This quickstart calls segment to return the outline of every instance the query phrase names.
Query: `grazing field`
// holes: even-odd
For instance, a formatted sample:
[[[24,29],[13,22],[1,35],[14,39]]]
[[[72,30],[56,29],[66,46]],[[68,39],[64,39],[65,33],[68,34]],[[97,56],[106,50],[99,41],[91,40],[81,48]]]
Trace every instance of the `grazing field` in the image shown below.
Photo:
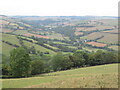
[[[77,30],[74,34],[77,36],[78,35],[83,35],[83,32],[79,32]]]
[[[69,44],[62,42],[55,41],[52,43],[57,44],[61,44],[62,46],[62,44],[66,45],[70,45]]]
[[[106,25],[109,25],[114,26],[118,25],[118,20],[116,19],[102,19],[98,21],[101,22]]]
[[[114,45],[107,47],[110,48],[114,50],[117,50],[118,52],[118,46]]]
[[[96,41],[102,42],[108,44],[117,44],[118,42],[118,34],[112,34],[106,33],[108,34],[104,34],[104,37]]]
[[[59,48],[52,46],[48,44],[43,44],[53,49],[57,49],[55,50],[59,49]]]
[[[96,52],[98,50],[104,50],[105,52],[105,49],[101,49],[89,47],[84,47],[83,49],[88,51],[91,52]]]
[[[102,37],[102,34],[99,32],[94,32],[85,36],[81,37],[81,39],[94,40],[100,37]]]
[[[2,32],[6,32],[5,33],[9,32],[13,32],[13,30],[9,29],[2,29]]]
[[[9,79],[2,79],[3,87],[4,88],[118,88],[118,64],[109,64],[107,65],[101,65],[97,66],[89,67],[80,68],[71,70],[57,72],[44,74],[35,76],[33,77],[25,78]]]
[[[42,52],[46,52],[47,51],[51,54],[55,54],[55,52],[49,49],[45,48],[41,46],[27,41],[23,41],[23,42],[27,47],[31,47],[34,46],[36,50],[40,50]]]
[[[107,33],[118,34],[119,33],[118,30],[110,30],[106,31],[102,31]]]
[[[40,38],[44,38],[48,39],[50,37],[46,36],[39,35],[35,34],[27,33],[23,35],[26,36],[31,37],[32,36]]]
[[[69,39],[69,38],[62,35],[58,33],[54,33],[56,34],[48,35],[47,36],[51,39],[56,39],[60,40]]]
[[[2,40],[7,41],[13,44],[19,45],[20,47],[19,41],[15,35],[6,34],[2,34]]]
[[[22,35],[28,33],[28,31],[24,30],[17,30],[13,32],[13,34]]]
[[[85,36],[81,37],[81,39],[93,40],[98,39],[97,41],[102,43],[111,44],[117,44],[118,42],[118,34],[114,34],[103,32],[94,32]],[[101,39],[101,37],[102,37],[102,38]]]
[[[14,49],[15,47],[12,46],[5,43],[2,43],[2,54],[4,54],[8,56],[10,55],[10,51]]]
[[[87,44],[98,47],[104,47],[108,44],[106,44],[95,42],[86,42],[86,44]]]

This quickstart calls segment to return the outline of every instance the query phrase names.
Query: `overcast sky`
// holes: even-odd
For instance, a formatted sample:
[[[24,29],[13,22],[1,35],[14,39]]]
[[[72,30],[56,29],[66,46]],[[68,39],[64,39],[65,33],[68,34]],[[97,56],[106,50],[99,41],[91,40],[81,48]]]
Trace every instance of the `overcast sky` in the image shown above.
[[[118,14],[118,1],[120,0],[1,0],[0,5],[0,14],[5,15],[29,15],[46,16],[77,16],[91,15],[98,16],[117,16]]]

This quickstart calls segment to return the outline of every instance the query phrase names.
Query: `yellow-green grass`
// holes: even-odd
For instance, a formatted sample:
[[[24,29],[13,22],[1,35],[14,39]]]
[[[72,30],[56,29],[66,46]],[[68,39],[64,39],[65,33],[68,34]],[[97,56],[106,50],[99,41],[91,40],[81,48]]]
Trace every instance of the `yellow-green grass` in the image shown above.
[[[52,46],[48,44],[43,44],[53,49],[59,49],[59,48]]]
[[[118,20],[116,19],[101,19],[103,20],[98,20],[107,25],[116,26],[118,25]]]
[[[15,47],[12,46],[5,43],[2,43],[2,46],[1,45],[0,48],[2,47],[2,55],[3,54],[7,55],[8,57],[10,55],[10,51],[12,51]]]
[[[69,45],[69,44],[62,42],[61,42],[56,41],[52,43],[57,44],[62,44]]]
[[[11,32],[18,35],[22,35],[28,33],[28,31],[26,30],[17,30],[13,32]]]
[[[2,80],[3,86],[3,88],[25,88],[23,87],[30,88],[118,88],[118,64],[110,64],[106,65],[102,65],[90,67],[87,67],[75,69],[70,70],[62,71],[51,73],[46,74],[38,75],[34,77],[25,78],[9,79],[4,79]]]
[[[58,33],[54,33],[56,34],[48,35],[47,36],[51,39],[56,39],[60,40],[69,39],[69,37],[66,37]]]
[[[114,45],[107,47],[110,48],[114,50],[118,51],[118,46]]]
[[[73,46],[67,46],[68,48],[77,49],[77,47]]]
[[[79,37],[82,39],[93,40],[98,38],[102,36],[102,34],[98,32],[93,32],[93,33],[86,35],[82,37]]]
[[[6,34],[2,34],[2,40],[10,42],[10,43],[15,44],[20,46],[19,41],[16,37],[15,35]]]
[[[98,49],[90,47],[84,47],[83,49],[88,51],[91,52],[96,52],[98,50],[104,50],[105,52],[105,49]]]
[[[105,43],[108,44],[114,44],[118,43],[118,34],[114,34],[102,32],[94,32],[85,36],[81,37],[81,39],[94,40],[101,37],[103,38],[96,40],[99,42]],[[105,37],[102,37],[103,36]]]
[[[105,35],[104,33],[104,37],[96,41],[108,44],[118,44],[118,34],[107,34]]]
[[[34,46],[36,50],[38,50],[42,52],[44,52],[48,51],[51,55],[56,54],[55,52],[49,49],[45,48],[41,46],[27,41],[23,41],[24,44],[28,47]]]

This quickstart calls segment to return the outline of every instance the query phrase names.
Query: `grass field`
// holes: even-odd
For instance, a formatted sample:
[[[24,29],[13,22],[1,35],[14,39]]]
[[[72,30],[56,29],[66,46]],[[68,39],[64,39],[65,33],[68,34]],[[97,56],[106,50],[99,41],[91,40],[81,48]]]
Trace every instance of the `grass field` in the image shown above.
[[[28,31],[26,30],[17,30],[13,32],[13,34],[22,35],[28,33]]]
[[[58,33],[54,33],[56,34],[48,35],[47,36],[51,39],[56,39],[61,40],[68,39],[69,41],[69,38],[62,35]]]
[[[14,49],[15,47],[12,46],[5,43],[2,43],[2,54],[4,54],[8,56],[10,55],[10,51]]]
[[[106,43],[106,44],[115,44],[118,43],[118,34],[111,34],[111,33],[106,33],[106,32],[93,32],[94,33],[88,34],[88,35],[81,37],[81,39],[94,40],[101,37],[103,38],[97,40],[98,42],[101,42],[101,43]],[[103,37],[102,36],[103,36]]]
[[[118,34],[110,34],[106,33],[108,34],[104,34],[104,37],[98,40],[97,41],[108,44],[117,44],[118,42]]]
[[[109,65],[104,65],[89,67],[87,67],[75,69],[64,71],[57,72],[45,74],[39,75],[32,77],[27,78],[11,79],[4,79],[2,80],[3,84],[3,88],[118,88],[118,64],[107,64]]]
[[[107,47],[110,48],[114,50],[117,50],[118,52],[118,46],[114,45]]]
[[[15,44],[20,46],[19,41],[16,37],[15,35],[6,34],[2,34],[2,40],[10,42],[10,43]]]
[[[36,50],[40,50],[42,52],[46,52],[47,51],[51,54],[55,54],[55,52],[51,50],[45,48],[41,46],[27,41],[23,41],[25,45],[29,47],[34,46]]]
[[[84,47],[83,49],[88,51],[91,52],[96,52],[98,50],[104,50],[105,52],[105,49],[101,49],[89,47]]]

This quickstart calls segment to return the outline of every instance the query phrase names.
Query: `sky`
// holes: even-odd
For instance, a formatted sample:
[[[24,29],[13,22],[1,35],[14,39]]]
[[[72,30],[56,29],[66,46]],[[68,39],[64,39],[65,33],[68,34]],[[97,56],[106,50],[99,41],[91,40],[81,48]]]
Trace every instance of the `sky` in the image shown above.
[[[83,16],[87,15],[96,16],[118,16],[118,4],[119,0],[1,0],[0,5],[0,14],[5,15],[10,15],[14,16],[17,15],[24,16],[22,15],[29,16],[34,16],[32,15],[39,16]]]

